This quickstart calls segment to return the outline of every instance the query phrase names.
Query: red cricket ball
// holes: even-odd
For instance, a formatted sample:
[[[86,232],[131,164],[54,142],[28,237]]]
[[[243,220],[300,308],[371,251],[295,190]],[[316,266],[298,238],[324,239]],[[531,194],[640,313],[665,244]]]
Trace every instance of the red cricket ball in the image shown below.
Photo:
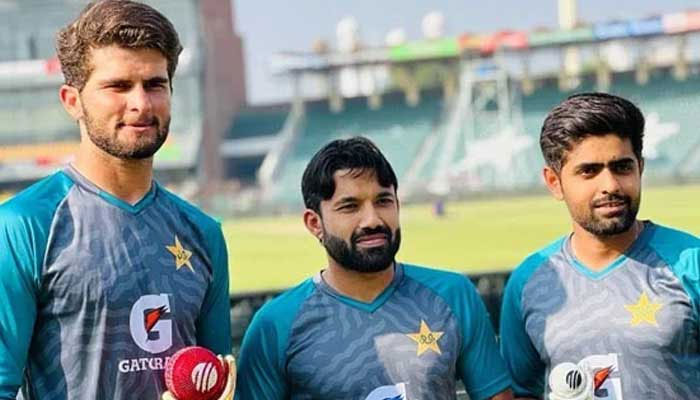
[[[199,346],[190,346],[177,351],[165,364],[165,381],[167,389],[179,400],[216,400],[221,394],[226,384],[227,372],[224,366],[214,353],[207,349]]]

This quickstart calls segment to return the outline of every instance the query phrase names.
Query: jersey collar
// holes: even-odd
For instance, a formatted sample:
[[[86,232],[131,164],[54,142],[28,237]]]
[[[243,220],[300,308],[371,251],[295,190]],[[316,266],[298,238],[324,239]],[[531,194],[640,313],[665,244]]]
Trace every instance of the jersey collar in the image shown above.
[[[392,295],[403,279],[404,275],[403,264],[396,262],[394,276],[391,282],[373,302],[369,303],[356,300],[339,293],[333,288],[322,278],[322,270],[316,274],[313,279],[315,286],[325,294],[330,296],[343,303],[355,308],[369,313],[373,313],[383,305]]]
[[[571,265],[581,273],[593,280],[600,280],[607,276],[631,258],[646,245],[652,236],[656,226],[652,221],[643,221],[643,228],[637,238],[627,250],[607,266],[599,271],[595,271],[589,268],[575,257],[572,247],[570,234],[562,244],[562,251],[565,257],[569,260]]]
[[[97,186],[80,173],[71,163],[62,171],[66,174],[80,186],[88,191],[96,195],[108,203],[132,214],[136,214],[140,212],[153,202],[155,198],[157,190],[157,182],[153,181],[149,190],[144,196],[143,198],[133,205],[103,190]]]

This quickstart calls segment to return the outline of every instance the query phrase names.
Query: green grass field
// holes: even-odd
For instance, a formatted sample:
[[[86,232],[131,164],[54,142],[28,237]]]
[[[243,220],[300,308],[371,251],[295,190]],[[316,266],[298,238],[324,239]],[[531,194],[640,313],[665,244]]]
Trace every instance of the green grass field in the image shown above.
[[[455,203],[448,203],[446,217],[440,219],[434,218],[429,205],[407,206],[401,209],[402,245],[398,260],[464,272],[478,272],[510,270],[528,254],[568,232],[570,228],[567,211],[564,204],[544,195],[538,196]],[[312,275],[325,265],[325,252],[318,242],[306,231],[299,216],[227,220],[223,225],[230,253],[231,291],[238,294],[253,291],[289,287]],[[700,234],[700,186],[667,187],[647,188],[643,195],[640,217],[688,231],[696,235]]]

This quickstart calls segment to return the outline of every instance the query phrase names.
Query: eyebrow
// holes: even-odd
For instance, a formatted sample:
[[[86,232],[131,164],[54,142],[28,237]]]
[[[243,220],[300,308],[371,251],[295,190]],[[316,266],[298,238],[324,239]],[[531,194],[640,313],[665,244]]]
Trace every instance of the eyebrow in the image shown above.
[[[395,195],[392,191],[386,190],[382,191],[377,195],[377,198],[395,197]]]
[[[151,78],[147,80],[146,79],[146,83],[151,84],[167,84],[169,81],[169,79],[160,76],[156,76],[158,77]]]
[[[624,157],[624,158],[612,160],[606,163],[598,162],[593,162],[589,163],[585,162],[579,164],[575,167],[575,171],[580,171],[584,169],[593,167],[600,168],[606,165],[609,167],[614,167],[633,163],[636,161],[630,157]]]
[[[122,84],[130,84],[131,82],[130,80],[126,79],[121,79],[117,78],[115,79],[107,79],[99,81],[99,86],[106,86]]]
[[[123,84],[131,84],[133,81],[129,79],[114,78],[116,79],[107,79],[99,82],[99,86],[105,86]],[[166,78],[161,76],[157,76],[145,80],[145,84],[149,85],[156,84],[166,84],[170,81]]]
[[[627,164],[631,164],[635,162],[635,160],[629,157],[625,157],[625,158],[614,160],[609,162],[608,165],[611,166],[618,166]]]
[[[358,201],[358,198],[353,196],[348,196],[340,198],[338,201],[335,202],[334,206],[338,206]],[[376,198],[384,198],[389,197],[394,198],[394,193],[388,190],[384,190],[377,194]]]
[[[350,203],[356,202],[358,200],[356,197],[350,196],[345,196],[347,197],[342,197],[342,198],[335,202],[334,207],[340,206],[343,205]]]

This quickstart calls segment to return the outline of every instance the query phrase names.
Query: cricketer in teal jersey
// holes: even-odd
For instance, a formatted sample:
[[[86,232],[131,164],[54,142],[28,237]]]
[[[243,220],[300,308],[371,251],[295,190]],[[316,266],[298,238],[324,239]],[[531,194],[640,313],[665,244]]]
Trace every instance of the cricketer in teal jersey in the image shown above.
[[[74,164],[35,184],[0,206],[0,399],[15,399],[18,393],[25,399],[158,399],[164,393],[163,370],[166,359],[181,347],[198,344],[222,354],[231,353],[227,252],[219,224],[189,204],[170,193],[152,179],[153,155],[167,138],[170,120],[171,84],[181,46],[172,24],[153,8],[131,1],[110,0],[88,5],[78,18],[58,34],[57,49],[66,81],[59,93],[64,108],[79,124],[81,143]]]
[[[698,309],[700,298],[700,239],[689,234],[636,218],[641,196],[643,118],[639,109],[630,102],[619,97],[600,93],[587,93],[570,97],[551,111],[544,122],[540,142],[546,163],[544,179],[554,197],[566,203],[573,223],[573,232],[527,258],[513,273],[505,289],[500,328],[502,353],[513,377],[515,397],[560,399],[573,398],[621,400],[658,399],[700,399],[700,343]],[[577,364],[584,374],[549,375],[552,369],[565,362]],[[593,386],[576,397],[572,395],[587,383]]]
[[[455,399],[456,380],[461,379],[472,399],[511,399],[510,379],[499,354],[493,330],[483,303],[470,281],[461,275],[395,262],[394,257],[400,245],[399,208],[396,177],[387,160],[369,140],[360,137],[330,142],[312,158],[303,175],[302,190],[307,209],[303,217],[306,228],[326,249],[329,263],[324,270],[268,303],[256,314],[244,338],[240,356],[236,399],[241,400],[311,399],[337,400],[360,399],[374,400],[395,399]]]

